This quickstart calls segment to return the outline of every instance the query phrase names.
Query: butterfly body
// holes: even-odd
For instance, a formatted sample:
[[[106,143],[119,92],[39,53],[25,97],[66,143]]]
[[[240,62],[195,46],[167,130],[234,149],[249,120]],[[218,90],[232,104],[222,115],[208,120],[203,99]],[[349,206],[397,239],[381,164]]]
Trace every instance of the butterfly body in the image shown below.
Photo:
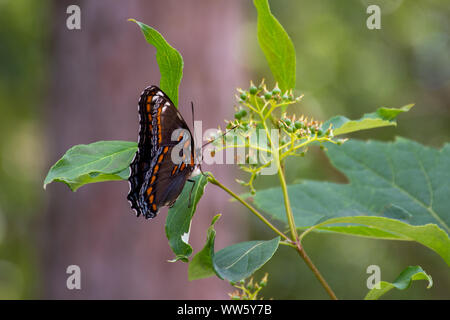
[[[135,211],[137,216],[142,215],[147,219],[154,218],[162,206],[172,206],[180,194],[186,182],[195,169],[194,158],[194,142],[189,128],[181,115],[167,95],[156,86],[150,86],[142,92],[139,102],[140,130],[139,135],[138,150],[131,164],[131,173],[129,178],[130,190],[127,199],[131,202],[131,206]]]

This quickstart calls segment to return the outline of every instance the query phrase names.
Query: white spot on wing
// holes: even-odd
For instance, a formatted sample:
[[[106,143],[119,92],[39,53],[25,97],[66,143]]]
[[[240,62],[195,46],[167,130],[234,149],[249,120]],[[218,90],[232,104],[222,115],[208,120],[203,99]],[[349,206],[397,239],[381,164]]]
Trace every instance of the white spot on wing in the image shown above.
[[[181,239],[184,243],[189,244],[189,240],[190,230],[188,232],[183,234],[181,237]]]

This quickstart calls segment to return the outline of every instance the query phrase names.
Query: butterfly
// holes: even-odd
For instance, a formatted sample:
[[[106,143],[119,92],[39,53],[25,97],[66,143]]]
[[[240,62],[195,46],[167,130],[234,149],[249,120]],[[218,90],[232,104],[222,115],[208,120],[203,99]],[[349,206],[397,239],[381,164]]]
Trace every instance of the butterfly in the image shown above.
[[[168,96],[156,86],[149,86],[141,94],[138,105],[140,122],[138,149],[130,166],[131,172],[129,179],[130,189],[127,197],[137,216],[143,215],[147,219],[154,218],[163,206],[172,207],[182,191],[187,180],[191,176],[196,168],[194,153],[194,140],[187,124]]]

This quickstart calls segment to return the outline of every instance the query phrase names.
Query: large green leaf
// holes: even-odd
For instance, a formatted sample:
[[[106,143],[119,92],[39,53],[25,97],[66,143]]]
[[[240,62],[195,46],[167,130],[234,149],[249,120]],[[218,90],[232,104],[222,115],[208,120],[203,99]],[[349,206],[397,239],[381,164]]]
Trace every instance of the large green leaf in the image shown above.
[[[376,214],[400,219],[412,225],[422,225],[428,223],[434,223],[447,232],[450,232],[450,196],[450,144],[446,144],[441,150],[423,146],[418,143],[402,138],[398,138],[395,142],[390,143],[371,141],[367,142],[353,141],[342,146],[330,146],[327,153],[333,165],[344,173],[350,181],[352,192],[363,192],[364,198],[361,203]]]
[[[351,120],[343,116],[337,116],[330,119],[323,124],[323,128],[328,129],[329,126],[332,125],[333,131],[334,136],[336,136],[353,132],[369,129],[387,126],[395,126],[396,124],[395,118],[401,113],[409,111],[413,107],[413,103],[399,108],[387,108],[383,107],[378,109],[373,113],[365,114],[358,120]]]
[[[278,248],[280,238],[278,237],[268,241],[252,241],[239,243],[225,248],[219,251],[214,255],[213,262],[215,270],[220,277],[229,281],[239,281],[250,276],[270,259]]]
[[[178,107],[178,88],[180,84],[183,73],[183,60],[181,54],[169,44],[159,32],[147,25],[133,19],[128,19],[138,24],[148,43],[154,46],[157,50],[156,57],[160,72],[161,77],[160,80],[160,88],[167,94],[174,104]]]
[[[114,180],[126,180],[130,173],[129,166],[137,150],[137,143],[124,141],[100,141],[86,145],[77,145],[69,149],[66,153],[56,164],[52,166],[47,175],[44,182],[44,189],[48,183],[55,181],[62,182],[68,185],[72,191],[76,191],[80,187],[86,184],[90,183]]]
[[[214,228],[214,225],[221,215],[217,214],[213,219],[209,228],[207,232],[207,239],[204,248],[195,255],[192,259],[189,264],[188,271],[188,279],[193,280],[205,278],[212,276],[216,274],[213,264],[214,250],[215,238],[216,232]]]
[[[189,243],[189,237],[192,219],[198,203],[204,192],[207,183],[207,179],[203,174],[193,177],[192,179],[196,183],[190,182],[186,182],[183,190],[173,207],[169,209],[165,227],[166,235],[169,241],[169,244],[176,257],[171,261],[173,262],[179,260],[185,262],[189,262],[188,258],[192,253],[192,248]]]
[[[387,217],[365,216],[352,216],[348,217],[332,218],[318,224],[311,228],[318,228],[327,225],[346,223],[356,224],[361,226],[361,228],[378,230],[384,232],[389,233],[395,236],[397,240],[402,240],[415,241],[429,248],[439,254],[446,262],[450,267],[450,240],[448,234],[434,224],[428,224],[421,226],[413,226],[395,219],[385,218]],[[302,239],[305,235],[301,235]],[[307,231],[308,233],[311,229]]]
[[[327,218],[357,215],[383,216],[399,219],[412,225],[422,225],[433,222],[449,233],[450,217],[450,184],[450,144],[446,144],[440,151],[399,137],[395,142],[381,142],[371,141],[365,142],[354,140],[349,141],[340,146],[329,145],[327,154],[332,164],[350,179],[350,184],[340,184],[325,182],[309,181],[288,186],[288,190],[297,227],[310,227]],[[253,197],[255,206],[269,213],[275,218],[285,220],[285,212],[281,189],[277,187],[258,191]],[[347,232],[344,228],[338,232]]]
[[[393,283],[382,281],[381,280],[379,284],[380,288],[374,288],[369,291],[364,300],[376,300],[389,291],[394,288],[400,290],[404,290],[410,287],[412,281],[421,280],[427,280],[428,284],[427,289],[431,288],[433,282],[431,276],[426,273],[420,266],[410,266],[401,273]]]
[[[340,146],[329,146],[327,153],[333,165],[347,176],[350,182],[349,184],[307,181],[303,183],[287,186],[296,225],[301,228],[307,228],[334,217],[362,216],[375,216],[392,218],[412,226],[435,224],[448,233],[450,222],[450,185],[450,145],[446,144],[440,151],[399,137],[395,142],[364,142],[352,140]],[[394,229],[366,224],[355,225],[350,220],[343,225],[329,226],[322,224],[318,230],[338,232],[353,235],[387,239],[408,240],[419,241],[411,236],[406,236]],[[252,198],[256,207],[267,212],[275,219],[286,221],[282,190],[278,187],[259,191]],[[423,232],[427,231],[427,236],[434,237],[438,231],[436,227],[424,226]],[[448,245],[448,237],[439,236],[443,246]],[[448,248],[446,253],[438,252],[448,262]],[[435,250],[435,245],[425,244]]]
[[[264,53],[272,73],[280,88],[283,92],[295,88],[296,78],[296,58],[294,46],[290,38],[282,26],[272,14],[270,10],[268,0],[253,0],[258,13],[257,26],[257,32],[258,40],[262,50]]]

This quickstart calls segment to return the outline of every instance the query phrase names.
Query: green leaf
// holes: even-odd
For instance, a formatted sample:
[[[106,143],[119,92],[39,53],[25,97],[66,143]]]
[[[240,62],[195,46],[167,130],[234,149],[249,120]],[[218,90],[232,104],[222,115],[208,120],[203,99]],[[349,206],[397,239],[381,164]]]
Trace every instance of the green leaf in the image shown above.
[[[296,58],[294,46],[290,38],[282,26],[272,14],[270,10],[268,0],[254,0],[254,4],[258,12],[257,29],[258,40],[262,50],[267,60],[272,73],[279,86],[283,93],[288,90],[295,88],[296,80]]]
[[[410,266],[401,273],[393,283],[382,281],[379,282],[380,287],[379,289],[375,288],[371,289],[366,296],[364,300],[376,300],[389,291],[394,288],[396,288],[400,290],[404,290],[410,287],[412,281],[421,280],[427,280],[428,284],[427,289],[431,288],[433,282],[431,276],[426,273],[420,266]]]
[[[50,169],[44,181],[44,189],[48,183],[55,181],[62,182],[68,185],[72,191],[76,191],[80,187],[86,184],[91,183],[115,180],[124,180],[128,179],[130,173],[129,166],[137,150],[137,143],[124,141],[100,141],[86,145],[77,145],[69,149],[63,157],[54,165]]]
[[[336,136],[353,132],[387,126],[396,126],[396,122],[394,119],[401,113],[407,112],[415,105],[410,104],[399,108],[387,108],[383,107],[378,109],[373,113],[366,114],[358,120],[351,120],[343,116],[337,116],[330,119],[324,123],[322,127],[325,129],[328,129],[329,125],[332,124],[333,132],[334,136]]]
[[[440,151],[403,138],[397,138],[396,142],[384,142],[351,140],[340,146],[330,145],[327,149],[327,154],[332,164],[346,176],[350,183],[345,184],[311,181],[287,186],[297,227],[310,227],[325,219],[333,217],[356,215],[384,216],[398,219],[413,225],[434,223],[449,233],[450,217],[450,185],[450,144],[446,144]],[[256,207],[265,210],[275,218],[284,220],[285,214],[281,189],[277,187],[259,191],[252,197]]]
[[[345,223],[357,224],[366,227],[372,228],[389,233],[397,237],[397,240],[415,241],[429,248],[439,254],[446,262],[450,267],[450,240],[448,235],[444,231],[434,224],[428,224],[421,226],[413,226],[397,220],[384,217],[368,216],[352,216],[348,217],[331,218],[310,228],[308,232],[315,228],[318,228],[327,225]]]
[[[450,205],[450,145],[446,144],[440,151],[399,137],[395,142],[363,142],[355,140],[348,141],[341,146],[329,145],[327,154],[334,166],[346,175],[350,182],[349,184],[339,184],[327,182],[306,181],[302,183],[288,186],[288,191],[296,225],[301,228],[307,228],[334,217],[359,216],[376,216],[396,219],[413,226],[435,224],[448,233],[450,222],[450,214],[448,209]],[[282,190],[278,187],[259,191],[252,198],[256,208],[266,211],[274,218],[286,222]],[[320,227],[321,230],[375,238],[409,240],[394,230],[389,230],[368,225],[351,225],[347,224],[330,227]],[[440,254],[448,261],[447,254]],[[448,237],[442,241],[448,245]]]
[[[216,233],[214,229],[215,222],[220,218],[220,214],[214,217],[208,230],[207,239],[206,243],[203,249],[197,253],[189,264],[188,273],[189,280],[194,280],[209,277],[215,275],[223,279],[230,281],[238,281],[250,276],[270,259],[278,248],[279,241],[279,237],[268,241],[253,241],[236,244],[223,249],[214,254],[214,243]]]
[[[216,232],[214,228],[214,225],[221,215],[217,214],[213,219],[209,228],[207,232],[207,239],[204,248],[200,251],[194,256],[189,264],[188,271],[188,278],[190,281],[193,280],[205,278],[212,276],[216,274],[213,264],[215,238]]]
[[[133,19],[129,19],[129,21],[135,22],[140,28],[147,42],[157,48],[156,57],[160,72],[161,77],[160,80],[160,88],[167,94],[174,104],[174,105],[178,107],[178,90],[183,74],[183,60],[181,54],[169,44],[159,32],[147,25]]]
[[[217,252],[214,256],[213,261],[215,270],[220,277],[229,281],[239,281],[250,276],[270,259],[278,248],[280,238],[278,237],[268,241],[252,241],[239,243],[225,248]]]
[[[428,223],[434,223],[447,232],[450,232],[450,214],[448,209],[450,205],[450,184],[450,144],[446,144],[441,150],[423,146],[418,143],[402,138],[398,138],[395,142],[389,143],[372,141],[366,142],[352,141],[341,146],[330,146],[327,153],[333,165],[344,173],[350,181],[350,191],[359,193],[359,201],[369,210],[376,214],[400,219],[412,225],[422,225]]]
[[[204,192],[207,182],[207,178],[202,174],[192,178],[195,182],[194,186],[188,181],[185,185],[183,190],[173,207],[169,209],[165,227],[166,235],[169,241],[169,244],[176,257],[171,262],[179,261],[188,262],[188,258],[192,253],[192,248],[188,243],[192,219],[198,203]]]

